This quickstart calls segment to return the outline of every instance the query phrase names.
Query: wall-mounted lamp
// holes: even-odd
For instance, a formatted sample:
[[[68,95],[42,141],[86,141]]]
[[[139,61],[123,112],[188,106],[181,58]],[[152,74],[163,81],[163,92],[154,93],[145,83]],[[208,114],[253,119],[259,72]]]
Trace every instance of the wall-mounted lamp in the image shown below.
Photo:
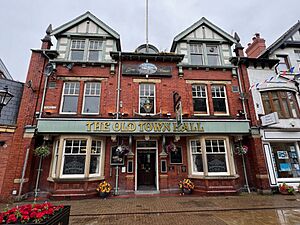
[[[14,96],[15,95],[13,95],[8,91],[8,87],[6,85],[3,90],[0,90],[0,115],[1,117],[1,112],[3,107],[7,105],[9,102]]]

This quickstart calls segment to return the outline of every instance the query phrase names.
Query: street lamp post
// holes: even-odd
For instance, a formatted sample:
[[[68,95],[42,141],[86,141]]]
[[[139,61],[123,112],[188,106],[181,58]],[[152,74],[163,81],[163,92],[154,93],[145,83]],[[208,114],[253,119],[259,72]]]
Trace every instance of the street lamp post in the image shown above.
[[[1,112],[3,107],[7,105],[9,102],[14,96],[8,91],[8,87],[6,85],[3,90],[0,90],[0,115],[1,117]]]

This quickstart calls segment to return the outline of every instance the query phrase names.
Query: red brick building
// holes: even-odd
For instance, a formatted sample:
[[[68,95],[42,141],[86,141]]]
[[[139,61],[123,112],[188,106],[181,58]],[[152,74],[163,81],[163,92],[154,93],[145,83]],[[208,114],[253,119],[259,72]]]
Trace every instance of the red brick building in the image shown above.
[[[24,90],[15,138],[17,142],[10,157],[10,172],[6,174],[5,194],[9,195],[14,190],[19,190],[20,182],[24,181],[20,195],[35,191],[39,159],[30,152],[24,180],[20,180],[27,148],[33,149],[45,144],[51,148],[51,155],[42,161],[42,169],[38,187],[40,194],[44,193],[51,197],[88,197],[96,194],[95,189],[100,180],[106,179],[113,185],[116,194],[135,193],[167,193],[178,192],[178,181],[188,177],[196,184],[195,192],[204,194],[227,193],[235,193],[244,188],[245,180],[242,164],[241,156],[235,154],[236,146],[247,145],[251,149],[249,138],[249,122],[244,104],[239,97],[243,90],[237,70],[228,60],[232,56],[231,47],[237,40],[204,18],[200,20],[174,38],[170,53],[160,52],[152,45],[141,45],[133,52],[121,52],[120,36],[113,30],[93,15],[88,12],[53,30],[49,27],[40,49],[33,50],[26,82],[32,82],[32,87]],[[259,188],[250,169],[250,161],[246,160],[251,187]],[[56,49],[52,51],[50,33],[57,39]]]

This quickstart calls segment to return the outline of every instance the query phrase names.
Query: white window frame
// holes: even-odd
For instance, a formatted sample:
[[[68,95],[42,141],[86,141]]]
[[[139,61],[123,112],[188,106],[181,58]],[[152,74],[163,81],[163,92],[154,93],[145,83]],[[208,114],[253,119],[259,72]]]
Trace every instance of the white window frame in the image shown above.
[[[51,172],[51,177],[58,177],[59,173],[59,153],[60,139],[57,139],[54,141],[53,150],[52,164],[51,168],[52,174]]]
[[[99,82],[86,82],[84,86],[83,104],[82,107],[82,114],[89,115],[99,115],[100,111],[100,106],[101,100],[100,102],[101,94],[101,83]],[[85,105],[86,101],[86,97],[96,97],[98,96],[99,98],[99,103],[98,112],[94,113],[84,112]],[[97,92],[97,86],[95,86],[94,94],[86,94],[87,88],[87,84],[93,84],[91,83],[99,84],[99,94],[95,93]]]
[[[192,93],[192,99],[205,98],[206,100],[206,111],[207,109],[206,113],[202,113],[198,111],[196,111],[194,110],[194,106],[193,104],[194,115],[209,115],[209,105],[208,101],[209,101],[207,93],[207,85],[203,84],[194,84],[192,85],[193,87],[196,86],[204,87],[205,89],[205,95],[207,96],[203,97],[201,91],[200,94],[202,96],[199,96],[197,90],[196,93],[197,96],[193,96],[193,90]]]
[[[190,139],[189,142],[190,153],[190,157],[191,167],[192,175],[204,175],[205,168],[205,164],[203,158],[203,148],[201,142],[201,140],[199,139]],[[202,162],[203,168],[203,172],[200,172],[194,171],[194,164],[193,155],[201,155]],[[198,146],[201,148],[201,152],[197,153],[193,153],[192,148],[192,142],[195,141],[199,142],[200,145]]]
[[[90,178],[93,179],[97,178],[103,179],[104,172],[105,148],[105,140],[101,138],[96,138],[89,136],[62,136],[58,139],[60,143],[58,151],[58,160],[59,160],[57,164],[57,173],[55,177],[53,175],[54,163],[53,163],[51,168],[52,168],[51,174],[52,178],[65,179],[86,179]],[[65,145],[67,140],[73,140],[71,141],[82,140],[86,140],[87,142],[86,146],[85,163],[84,174],[63,174],[64,163],[65,155]],[[99,141],[101,142],[101,146],[99,164],[99,173],[91,174],[89,173],[90,169],[91,154],[92,141]]]
[[[206,65],[205,58],[204,49],[204,45],[200,43],[192,43],[189,45],[190,49],[190,64],[193,65]],[[195,55],[200,57],[201,55],[202,60],[202,64],[196,64],[192,63],[192,55]],[[196,51],[193,50],[197,49],[196,50]],[[198,50],[201,49],[201,51]]]
[[[215,117],[216,116],[220,116],[229,115],[228,101],[227,96],[227,92],[226,85],[220,84],[212,84],[211,86],[211,90],[212,100],[215,98],[221,98],[225,99],[225,101],[226,113],[220,113],[216,112],[214,108],[214,105],[213,100],[212,103],[213,109]],[[216,86],[223,87],[224,89],[224,98],[223,96],[221,97],[214,97],[213,94],[214,96],[213,91],[213,87]],[[220,89],[219,90],[220,92]]]
[[[74,81],[76,82],[70,81],[66,81],[65,83],[64,81],[62,92],[60,107],[60,114],[77,114],[78,106],[80,91],[80,82]],[[77,96],[77,107],[76,112],[63,112],[63,107],[65,96]],[[71,93],[65,94],[65,87],[67,83],[75,83],[75,86],[73,90],[73,93]],[[78,85],[78,93],[76,93],[76,85]],[[69,92],[71,91],[69,87]]]
[[[86,41],[87,40],[81,39],[73,39],[71,40],[70,51],[69,56],[69,60],[76,61],[84,61],[85,57]],[[82,51],[83,53],[82,59],[78,60],[80,59],[72,59],[72,51]],[[77,46],[77,42],[84,43],[84,48],[79,48],[75,47],[73,48],[72,46],[74,41],[75,42],[76,42],[75,46],[76,44]],[[80,45],[81,47],[81,44]]]
[[[228,152],[227,148],[226,139],[218,138],[205,138],[204,141],[205,145],[204,152],[205,150],[206,164],[206,168],[208,176],[217,176],[228,175],[230,174],[228,158]],[[216,154],[225,155],[226,167],[227,172],[209,172],[208,170],[208,166],[207,155],[218,155]],[[215,140],[224,142],[224,146],[225,150],[224,152],[207,152],[206,149],[206,141],[215,141]],[[219,142],[218,143],[218,148],[219,146]]]
[[[195,176],[195,178],[210,177],[215,177],[230,176],[235,174],[234,162],[231,151],[230,144],[228,137],[216,136],[200,136],[202,137],[191,139],[190,138],[188,142],[189,148],[188,152],[189,158],[189,168],[190,172],[189,173],[191,176]],[[225,154],[226,166],[226,168],[227,172],[208,172],[207,154],[206,149],[206,145],[205,141],[208,140],[220,140],[224,141],[225,153],[222,152],[221,154]],[[192,146],[191,142],[193,141],[197,141],[199,142],[201,147],[201,151],[202,157],[201,156],[203,167],[203,172],[198,172],[194,171],[193,160]]]
[[[68,59],[71,61],[78,61],[83,62],[81,61],[94,62],[99,62],[103,61],[104,55],[103,57],[104,51],[104,43],[103,39],[88,39],[90,38],[83,39],[77,38],[79,39],[73,38],[75,39],[71,39],[70,44]],[[81,51],[83,52],[83,56],[82,59],[72,59],[72,51]],[[89,59],[90,55],[90,51],[99,51],[99,56],[98,60],[91,60]],[[84,43],[84,48],[79,48],[75,47],[75,48],[72,47],[73,43],[74,42],[79,42]],[[96,49],[92,49],[90,48],[91,42],[98,42],[97,47]]]
[[[219,45],[215,44],[208,44],[206,45],[206,49],[207,65],[210,66],[220,66],[221,64],[221,57],[219,47]],[[208,57],[209,55],[218,56],[218,63],[216,64],[209,64],[209,60]],[[217,53],[210,53],[209,49],[211,48],[216,48]]]
[[[67,138],[63,140],[62,158],[62,161],[60,171],[60,178],[84,178],[86,173],[87,165],[88,159],[87,161],[88,155],[87,157],[88,147],[88,139],[86,138]],[[67,155],[72,155],[72,153],[65,154],[66,141],[69,141],[67,140],[75,141],[79,140],[80,141],[85,140],[86,142],[86,152],[85,154],[79,153],[75,155],[83,155],[85,156],[85,160],[84,173],[82,174],[63,174],[64,164],[66,154]],[[89,166],[88,167],[89,169]]]
[[[90,146],[87,146],[88,150],[86,150],[90,153],[88,155],[89,159],[88,162],[89,160],[88,171],[89,177],[99,177],[101,175],[102,161],[103,156],[104,158],[103,153],[103,146],[104,144],[102,140],[98,139],[92,139],[90,142]],[[99,171],[98,173],[90,174],[90,167],[91,157],[92,155],[96,155],[99,156]],[[93,153],[91,152],[92,148],[92,143],[93,141],[100,142],[101,144],[100,153]]]
[[[139,86],[139,102],[138,106],[139,114],[144,115],[155,115],[156,113],[156,87],[155,83],[140,83]],[[141,113],[140,109],[141,109],[140,103],[141,105],[141,98],[143,97],[149,97],[154,98],[153,105],[154,103],[153,108],[153,113]],[[140,95],[141,91],[141,86],[144,85],[149,85],[149,95],[145,95],[145,94],[142,96]],[[150,95],[150,85],[153,86],[153,96]]]
[[[102,61],[103,55],[103,42],[102,40],[98,40],[92,39],[88,41],[87,57],[87,61],[92,62],[97,62]],[[91,51],[98,51],[99,56],[98,60],[90,60],[90,55]],[[97,42],[98,44],[97,43],[97,47],[95,50],[94,46],[92,49],[91,46],[91,42]],[[94,44],[95,46],[95,43]]]

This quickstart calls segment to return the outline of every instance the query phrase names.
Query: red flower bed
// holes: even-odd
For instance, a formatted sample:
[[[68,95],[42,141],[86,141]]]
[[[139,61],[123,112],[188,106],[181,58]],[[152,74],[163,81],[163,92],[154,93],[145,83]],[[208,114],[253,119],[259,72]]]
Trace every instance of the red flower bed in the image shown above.
[[[45,203],[41,204],[29,204],[21,206],[18,206],[4,212],[0,212],[0,224],[17,224],[36,223],[40,223],[47,220],[48,219],[54,215],[62,211],[62,210],[64,206],[54,206],[50,203]]]

